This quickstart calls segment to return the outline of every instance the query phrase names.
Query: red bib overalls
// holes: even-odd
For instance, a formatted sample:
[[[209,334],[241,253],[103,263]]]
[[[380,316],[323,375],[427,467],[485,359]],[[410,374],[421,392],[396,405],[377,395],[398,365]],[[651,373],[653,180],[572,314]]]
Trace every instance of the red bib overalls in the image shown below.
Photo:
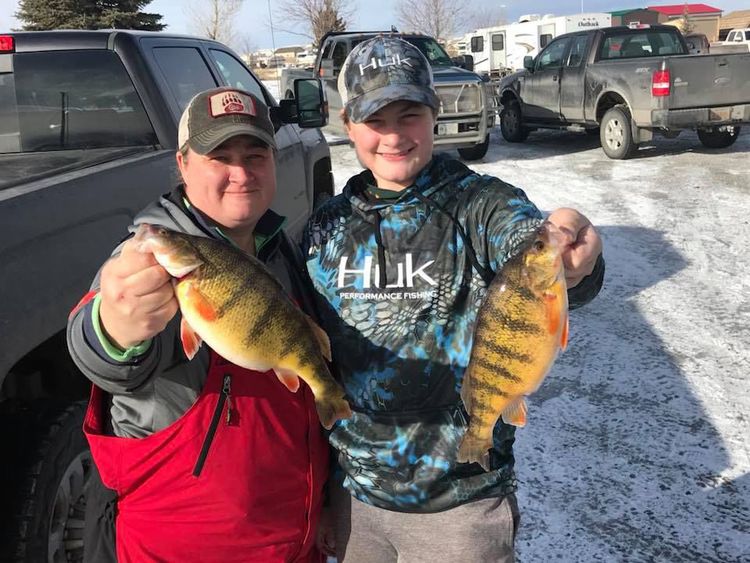
[[[327,475],[328,449],[320,427],[310,389],[303,382],[294,394],[280,383],[273,372],[259,373],[234,366],[212,352],[208,376],[203,390],[194,405],[174,424],[142,439],[116,437],[103,434],[105,416],[102,390],[94,387],[83,428],[104,484],[118,493],[116,527],[118,562],[286,562],[305,563],[322,561],[314,545],[323,485]]]

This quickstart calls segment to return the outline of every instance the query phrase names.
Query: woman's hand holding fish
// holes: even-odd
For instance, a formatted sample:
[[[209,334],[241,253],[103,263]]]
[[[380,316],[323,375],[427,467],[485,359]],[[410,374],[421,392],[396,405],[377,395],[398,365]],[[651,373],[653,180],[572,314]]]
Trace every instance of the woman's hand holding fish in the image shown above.
[[[101,304],[100,309],[100,322],[111,343],[124,350],[151,338],[160,333],[177,312],[178,306],[170,276],[162,266],[158,264],[152,253],[137,250],[137,243],[131,239],[124,244],[121,253],[107,262],[102,269],[100,280]]]
[[[551,213],[547,219],[547,223],[553,224],[557,240],[561,247],[561,252],[565,270],[566,283],[568,288],[576,286],[583,278],[592,273],[598,257],[602,250],[602,240],[590,221],[578,211],[570,208],[559,208]]]

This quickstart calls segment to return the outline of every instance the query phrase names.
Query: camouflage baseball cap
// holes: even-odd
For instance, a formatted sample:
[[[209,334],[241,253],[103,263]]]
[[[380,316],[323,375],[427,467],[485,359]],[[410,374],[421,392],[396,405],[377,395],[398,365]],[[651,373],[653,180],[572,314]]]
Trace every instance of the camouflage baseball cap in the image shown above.
[[[178,145],[181,151],[187,146],[195,152],[204,155],[210,152],[227,140],[237,135],[249,135],[258,139],[275,149],[274,128],[269,116],[269,110],[263,101],[249,92],[227,87],[220,87],[201,92],[190,100],[180,119],[178,133]]]
[[[418,48],[404,40],[395,37],[377,36],[359,44],[350,52],[341,70],[338,80],[338,88],[347,116],[355,123],[362,122],[371,115],[392,102],[405,100],[420,103],[435,109],[439,108],[440,102],[434,88],[432,70],[430,64]]]

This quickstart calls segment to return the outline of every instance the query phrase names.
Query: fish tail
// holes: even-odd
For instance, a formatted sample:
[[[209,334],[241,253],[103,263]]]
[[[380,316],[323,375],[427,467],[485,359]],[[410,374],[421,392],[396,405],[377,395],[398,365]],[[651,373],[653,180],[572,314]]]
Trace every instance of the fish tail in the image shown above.
[[[489,450],[492,446],[491,440],[484,437],[475,435],[467,431],[460,445],[457,457],[458,463],[470,463],[475,462],[480,464],[486,471],[490,471],[489,460]]]
[[[352,416],[352,412],[350,406],[346,400],[340,397],[333,398],[329,398],[323,399],[316,399],[316,408],[321,424],[329,431],[335,422],[340,419],[347,419]]]

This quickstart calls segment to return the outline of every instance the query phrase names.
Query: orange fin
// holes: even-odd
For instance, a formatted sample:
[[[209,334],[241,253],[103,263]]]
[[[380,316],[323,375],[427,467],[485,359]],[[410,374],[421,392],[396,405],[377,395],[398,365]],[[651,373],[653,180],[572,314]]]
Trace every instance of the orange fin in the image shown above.
[[[525,401],[523,397],[521,397],[510,403],[502,413],[502,418],[505,423],[519,427],[523,427],[526,425],[527,417],[527,409]]]
[[[292,392],[296,392],[299,388],[300,384],[298,375],[290,370],[286,370],[277,367],[273,369],[275,373],[280,382],[286,386],[288,390]]]
[[[318,343],[321,353],[326,360],[330,362],[332,359],[330,340],[326,332],[309,316],[303,313],[305,319],[310,327],[315,338]]]
[[[562,351],[567,348],[569,333],[569,318],[566,313],[565,324],[561,336],[560,346]]]
[[[197,312],[200,317],[207,321],[214,321],[217,317],[217,311],[213,305],[209,300],[196,286],[197,285],[190,283],[184,292],[184,298],[188,300],[189,305]]]
[[[180,336],[184,351],[188,360],[192,360],[198,351],[202,343],[202,338],[192,329],[183,316],[181,320],[180,329]]]
[[[544,292],[544,299],[546,314],[548,321],[548,327],[550,334],[556,334],[560,327],[562,321],[563,313],[561,305],[561,301],[556,293],[552,292]]]

